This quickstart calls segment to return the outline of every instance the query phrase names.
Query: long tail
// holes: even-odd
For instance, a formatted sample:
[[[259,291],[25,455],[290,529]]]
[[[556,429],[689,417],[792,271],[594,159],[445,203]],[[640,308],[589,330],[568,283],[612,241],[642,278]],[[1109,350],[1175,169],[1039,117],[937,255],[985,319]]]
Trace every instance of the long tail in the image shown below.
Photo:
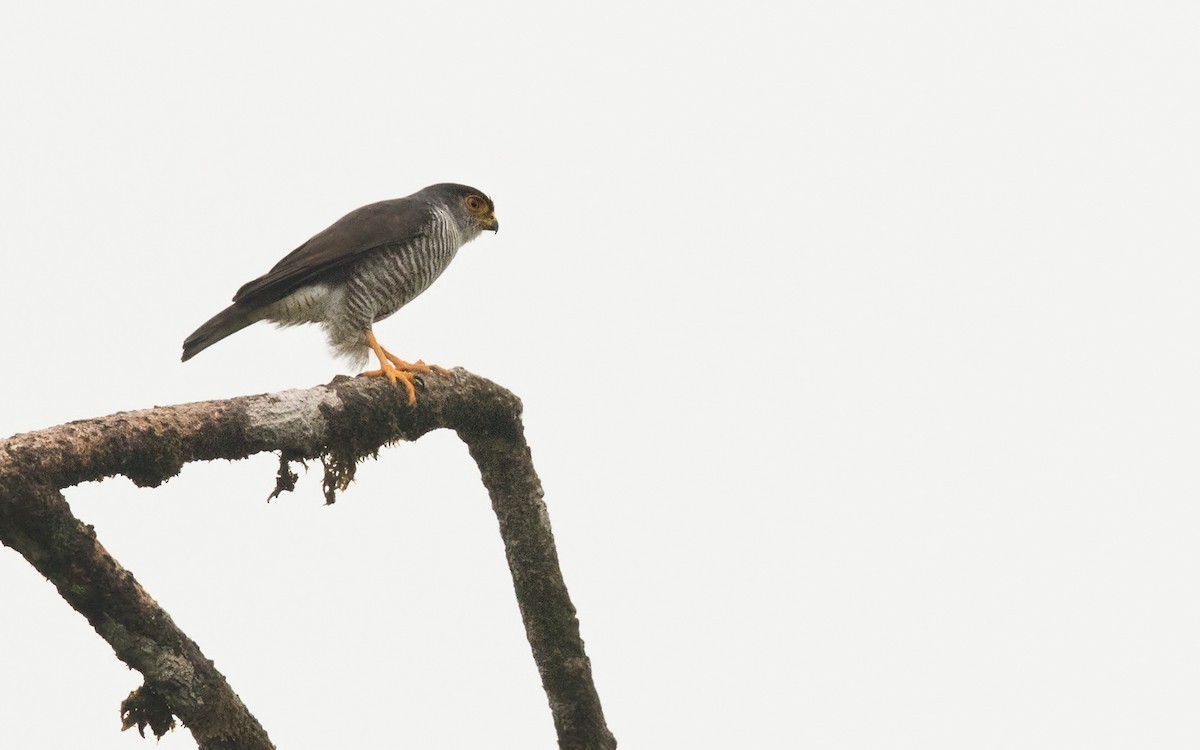
[[[260,310],[234,304],[219,313],[198,328],[183,343],[182,361],[186,361],[213,344],[261,319]]]

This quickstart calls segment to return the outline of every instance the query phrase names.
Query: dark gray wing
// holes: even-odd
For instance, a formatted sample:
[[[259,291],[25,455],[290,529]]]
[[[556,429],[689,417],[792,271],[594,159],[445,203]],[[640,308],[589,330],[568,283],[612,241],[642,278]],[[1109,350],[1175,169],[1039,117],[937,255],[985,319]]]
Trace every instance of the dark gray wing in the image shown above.
[[[368,205],[351,212],[280,260],[268,273],[242,286],[232,299],[236,304],[255,307],[272,303],[303,286],[325,280],[335,280],[350,262],[363,254],[379,247],[406,243],[419,236],[428,236],[435,218],[431,206],[424,198],[415,195]]]

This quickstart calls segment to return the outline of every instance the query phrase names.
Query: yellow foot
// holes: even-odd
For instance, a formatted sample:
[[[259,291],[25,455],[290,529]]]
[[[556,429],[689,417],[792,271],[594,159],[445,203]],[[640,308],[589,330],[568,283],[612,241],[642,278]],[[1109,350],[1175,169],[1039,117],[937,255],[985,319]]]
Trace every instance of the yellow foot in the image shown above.
[[[380,369],[363,372],[363,376],[386,376],[392,384],[402,382],[406,389],[410,406],[416,403],[416,396],[414,384],[414,373],[419,374],[437,373],[446,376],[450,375],[449,371],[438,366],[426,365],[421,359],[414,363],[409,363],[400,359],[383,348],[376,340],[372,332],[368,330],[364,333],[368,346],[373,350],[380,364]]]
[[[416,394],[414,384],[414,380],[412,372],[394,367],[387,362],[383,362],[381,369],[372,370],[361,373],[361,376],[373,377],[374,376],[386,376],[393,385],[398,382],[402,382],[407,392],[408,402],[410,406],[415,404],[416,400]]]
[[[419,359],[414,363],[409,363],[397,357],[385,349],[381,348],[386,358],[399,369],[426,374],[435,372],[440,375],[447,376],[451,375],[450,371],[437,365],[428,365]]]

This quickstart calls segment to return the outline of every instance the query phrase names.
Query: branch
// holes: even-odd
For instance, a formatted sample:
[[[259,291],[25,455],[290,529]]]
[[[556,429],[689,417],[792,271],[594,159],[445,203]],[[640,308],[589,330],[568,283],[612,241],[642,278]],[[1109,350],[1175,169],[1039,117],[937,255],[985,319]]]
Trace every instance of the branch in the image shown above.
[[[391,442],[416,439],[437,428],[455,430],[477,463],[496,512],[526,632],[549,702],[562,749],[608,749],[617,746],[605,723],[573,607],[563,581],[541,488],[522,429],[520,399],[492,382],[456,368],[449,377],[427,377],[418,403],[410,408],[402,391],[381,380],[338,377],[327,386],[119,413],[19,435],[0,442],[0,541],[21,553],[99,633],[126,664],[142,673],[146,683],[122,704],[124,726],[148,726],[160,737],[177,715],[192,732],[201,750],[273,748],[266,733],[213,665],[125,569],[98,542],[93,531],[72,515],[60,489],[121,474],[140,486],[158,486],[191,461],[244,458],[263,451],[280,451],[281,464],[276,493],[290,489],[289,461],[320,458],[325,468],[324,487],[328,503],[352,481],[357,463]]]

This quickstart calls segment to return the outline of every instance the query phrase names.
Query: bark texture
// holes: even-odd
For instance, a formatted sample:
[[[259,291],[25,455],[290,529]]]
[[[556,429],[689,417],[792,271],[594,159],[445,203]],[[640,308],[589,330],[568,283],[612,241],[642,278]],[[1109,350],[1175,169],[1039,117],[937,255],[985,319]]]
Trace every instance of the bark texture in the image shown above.
[[[352,481],[357,463],[391,442],[416,439],[435,428],[452,429],[464,440],[477,463],[496,512],[527,636],[549,701],[561,748],[596,750],[617,747],[604,719],[576,616],[563,580],[541,488],[522,429],[520,400],[509,391],[458,368],[448,377],[426,377],[415,406],[408,406],[404,392],[381,380],[339,377],[330,384],[307,389],[119,413],[18,435],[0,442],[0,541],[19,552],[56,586],[68,603],[85,617],[125,663],[142,673],[146,683],[122,703],[123,724],[163,734],[176,716],[188,727],[202,750],[273,748],[267,734],[214,666],[127,571],[106,552],[91,529],[73,516],[60,489],[121,474],[142,486],[159,486],[191,461],[244,458],[263,451],[278,451],[282,459],[275,492],[288,491],[295,480],[289,461],[318,458],[325,468],[324,487],[328,503]]]

